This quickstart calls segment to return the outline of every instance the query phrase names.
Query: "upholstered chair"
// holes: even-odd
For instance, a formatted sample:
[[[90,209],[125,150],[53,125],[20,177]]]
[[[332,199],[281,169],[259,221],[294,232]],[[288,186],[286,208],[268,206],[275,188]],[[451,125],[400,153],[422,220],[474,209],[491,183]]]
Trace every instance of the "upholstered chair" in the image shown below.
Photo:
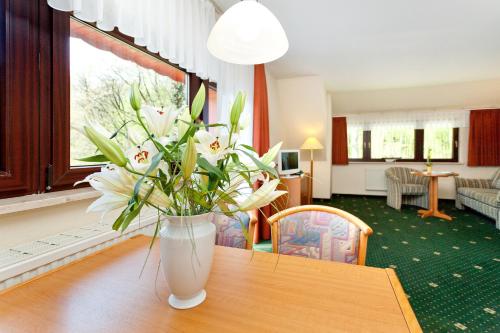
[[[253,243],[253,236],[257,219],[257,210],[243,213],[244,212],[239,212],[233,217],[229,217],[223,214],[215,214],[214,221],[216,228],[216,245],[247,249],[252,249]],[[243,226],[244,226],[248,233],[245,237]]]
[[[268,220],[272,227],[272,240],[273,252],[282,254],[361,265],[365,265],[368,238],[372,233],[372,229],[358,218],[342,210],[328,206],[312,205],[306,205],[286,209],[271,216]]]
[[[387,184],[387,205],[400,211],[402,204],[406,204],[421,207],[427,209],[429,208],[429,177],[419,176],[411,172],[417,172],[417,170],[403,167],[390,167],[385,172]]]

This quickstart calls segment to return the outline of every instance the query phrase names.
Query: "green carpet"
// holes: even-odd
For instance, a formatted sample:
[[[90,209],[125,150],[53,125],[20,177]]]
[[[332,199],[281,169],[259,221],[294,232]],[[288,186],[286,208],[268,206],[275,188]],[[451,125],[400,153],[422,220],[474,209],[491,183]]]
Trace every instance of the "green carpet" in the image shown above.
[[[470,210],[460,211],[455,209],[452,201],[440,201],[440,208],[455,218],[452,222],[434,218],[421,219],[417,214],[417,207],[405,206],[401,212],[386,206],[384,197],[339,196],[335,194],[330,202],[324,201],[315,203],[329,205],[348,211],[357,216],[375,230],[368,243],[367,265],[384,268],[391,267],[395,269],[424,332],[500,332],[500,252],[500,231],[495,228],[494,221]],[[259,250],[270,250],[270,243],[256,245]]]

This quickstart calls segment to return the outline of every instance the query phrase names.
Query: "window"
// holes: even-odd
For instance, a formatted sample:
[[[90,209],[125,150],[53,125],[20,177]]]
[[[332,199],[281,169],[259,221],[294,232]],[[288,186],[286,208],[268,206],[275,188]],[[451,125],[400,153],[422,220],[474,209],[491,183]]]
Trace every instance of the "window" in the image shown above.
[[[80,158],[95,155],[95,148],[81,132],[82,124],[102,125],[104,131],[111,135],[117,131],[125,124],[130,124],[136,117],[128,101],[131,82],[138,82],[142,94],[147,103],[160,106],[179,108],[186,104],[187,94],[186,74],[170,65],[130,46],[75,19],[71,19],[70,27],[71,31],[70,46],[70,78],[71,84],[70,103],[71,113],[70,166],[81,166],[91,164],[77,160]],[[124,147],[127,148],[128,137],[117,137],[117,141]],[[133,126],[129,136],[134,136]]]
[[[357,127],[351,126],[353,127],[348,127],[347,133],[348,137],[348,155],[350,159],[363,159],[363,144],[364,142],[363,137],[364,133],[362,127]]]
[[[348,126],[348,152],[349,160],[354,161],[379,162],[388,159],[397,159],[398,161],[419,162],[424,162],[427,156],[428,149],[432,149],[432,160],[438,162],[458,162],[458,128],[454,128],[443,126],[428,127],[423,129],[414,129],[414,127],[406,126],[395,127],[393,126],[378,126],[374,127],[370,130],[363,131],[359,126]]]
[[[372,130],[370,134],[371,136],[371,157],[374,159],[392,158],[405,159],[415,159],[415,131],[411,128],[407,127],[395,128],[391,128],[377,127]]]
[[[75,19],[68,13],[52,10],[45,1],[0,1],[0,198],[10,197],[56,190],[72,189],[75,182],[82,179],[88,174],[99,170],[100,166],[82,163],[78,158],[96,153],[77,130],[86,122],[100,122],[108,132],[112,133],[131,117],[128,101],[129,83],[140,78],[140,89],[146,101],[156,104],[179,106],[190,103],[202,82],[208,87],[208,82],[169,63],[161,57],[135,45],[132,39],[116,31],[104,32]],[[208,116],[209,109],[207,101],[206,111]]]

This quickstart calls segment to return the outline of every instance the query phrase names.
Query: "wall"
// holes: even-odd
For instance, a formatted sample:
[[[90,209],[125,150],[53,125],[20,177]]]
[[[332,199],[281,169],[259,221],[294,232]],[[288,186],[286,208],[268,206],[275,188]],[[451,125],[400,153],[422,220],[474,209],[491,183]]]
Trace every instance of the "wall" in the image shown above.
[[[424,87],[398,89],[350,92],[340,92],[332,93],[332,109],[333,115],[346,115],[350,113],[356,113],[382,111],[400,111],[417,112],[424,109],[473,109],[495,107],[500,106],[500,79],[463,83]],[[383,163],[352,163],[346,166],[333,166],[331,170],[332,188],[332,193],[385,195],[385,192],[365,191],[365,169],[384,169],[391,166]],[[488,178],[493,174],[496,168],[467,167],[468,129],[460,129],[460,136],[459,163],[436,163],[433,169],[454,171],[465,177]],[[440,180],[439,194],[441,198],[453,199],[455,195],[453,178]],[[423,164],[397,163],[405,166],[422,169]]]
[[[331,113],[329,107],[330,99],[327,95],[323,80],[318,76],[311,76],[281,79],[275,79],[268,70],[268,91],[271,145],[283,140],[283,149],[298,149],[308,136],[314,136],[324,145],[324,150],[315,152],[314,158],[315,162],[314,167],[315,176],[313,182],[313,197],[318,198],[329,198],[331,194],[330,182],[331,156],[330,142],[331,132],[330,117]],[[309,172],[309,162],[310,158],[309,151],[301,151],[301,169]]]

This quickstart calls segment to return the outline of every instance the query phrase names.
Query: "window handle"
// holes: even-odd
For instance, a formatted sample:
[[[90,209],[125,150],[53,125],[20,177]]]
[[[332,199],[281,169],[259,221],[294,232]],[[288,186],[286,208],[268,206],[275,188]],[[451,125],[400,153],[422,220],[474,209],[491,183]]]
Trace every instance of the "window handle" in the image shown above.
[[[454,142],[455,144],[455,148],[458,148],[458,140],[455,140]]]

